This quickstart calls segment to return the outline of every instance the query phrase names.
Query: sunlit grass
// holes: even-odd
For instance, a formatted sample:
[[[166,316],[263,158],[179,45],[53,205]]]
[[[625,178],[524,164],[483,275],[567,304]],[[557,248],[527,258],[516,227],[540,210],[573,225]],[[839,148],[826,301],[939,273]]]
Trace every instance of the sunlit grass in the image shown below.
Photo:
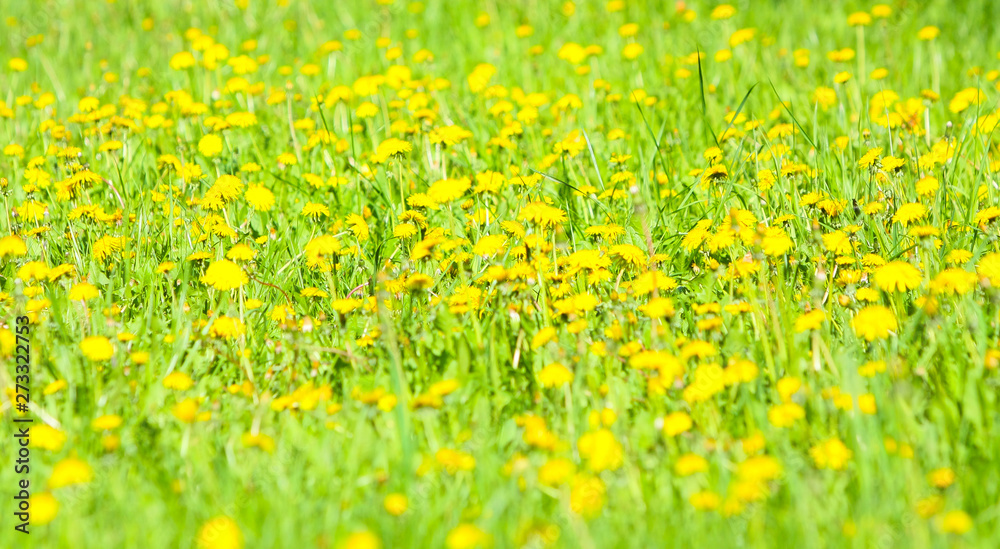
[[[4,437],[12,441],[16,315],[31,321],[32,531],[29,539],[4,524],[0,546],[75,547],[615,547],[619,546],[994,547],[1000,540],[1000,406],[997,402],[1000,326],[998,41],[989,23],[1000,16],[992,1],[801,6],[789,3],[360,1],[96,2],[7,2],[0,69],[0,171],[4,209],[0,239]],[[20,477],[4,462],[0,483],[12,490]]]

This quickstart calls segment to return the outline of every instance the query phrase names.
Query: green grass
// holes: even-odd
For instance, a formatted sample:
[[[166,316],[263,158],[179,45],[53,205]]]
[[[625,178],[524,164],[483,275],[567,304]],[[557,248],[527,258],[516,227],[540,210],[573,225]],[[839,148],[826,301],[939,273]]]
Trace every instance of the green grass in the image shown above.
[[[729,19],[712,20],[713,3],[578,2],[573,11],[559,2],[249,2],[104,2],[0,0],[5,22],[0,59],[0,177],[4,177],[2,237],[18,234],[26,252],[0,241],[2,427],[3,547],[369,547],[357,533],[369,532],[385,547],[759,547],[993,547],[1000,543],[1000,301],[997,239],[1000,41],[987,22],[1000,18],[995,2],[887,2],[892,14],[852,28],[847,17],[872,5],[846,1],[808,10],[794,3],[739,2]],[[15,317],[31,316],[31,390],[33,430],[30,480],[33,495],[50,494],[59,510],[36,498],[30,538],[13,531],[14,455]],[[239,242],[257,253],[237,262],[247,279],[234,290],[212,288],[202,277]],[[869,340],[855,317],[876,305],[896,326]],[[472,186],[429,207],[413,200],[465,176]],[[815,449],[830,441],[851,452],[841,467],[825,468]],[[451,146],[432,142],[435,130],[453,124],[472,135]],[[273,192],[273,208],[259,212],[245,193],[253,183]],[[411,149],[377,163],[372,156],[388,138],[403,139]],[[255,113],[257,125],[214,130],[213,124],[241,111]],[[734,373],[743,359],[757,367],[742,382],[724,382],[713,363]],[[310,241],[334,235],[338,249],[312,262]],[[705,458],[705,470],[684,477],[675,468],[688,453]],[[677,436],[663,432],[676,411],[689,415],[693,426]],[[62,187],[84,168],[99,176],[67,196]],[[227,545],[213,518],[233,519],[241,538]],[[394,517],[383,502],[390,493],[407,497],[407,511]],[[566,385],[547,388],[555,362],[574,374]],[[539,480],[558,463],[575,466],[558,484]],[[241,76],[227,60],[245,54],[260,67]],[[641,290],[648,271],[674,281],[654,292]],[[111,358],[85,356],[97,345],[89,337],[108,338]],[[481,90],[470,77],[483,62],[495,70]],[[781,427],[781,403],[792,402],[803,415]],[[198,141],[210,133],[222,137],[222,150],[211,155]],[[168,388],[163,381],[176,372],[193,379],[191,388]],[[203,62],[212,43],[227,49],[214,69]],[[85,281],[99,292],[85,301],[69,297]],[[717,508],[697,509],[694,495],[715,494]],[[475,246],[488,235],[506,235],[498,250]],[[194,52],[196,66],[171,68],[182,51]],[[226,173],[240,179],[239,187],[209,189]],[[244,326],[233,338],[218,335],[230,318]],[[504,184],[482,193],[488,172],[499,173]],[[359,77],[385,77],[370,97]],[[325,205],[329,215],[302,216],[308,203]],[[776,227],[787,237],[788,251],[774,253]],[[904,268],[916,269],[901,292],[885,281],[906,278]],[[747,42],[729,46],[739,29],[756,29]],[[98,120],[86,119],[84,96],[94,98]],[[803,313],[819,309],[825,317],[804,328]],[[295,313],[291,323],[275,320],[286,303]],[[908,223],[904,204],[927,207]],[[621,53],[632,42],[644,48],[634,60]],[[941,31],[933,41],[917,38],[931,24]],[[202,177],[181,177],[180,166],[199,167]],[[827,54],[846,48],[855,55],[838,62]],[[618,227],[605,237],[587,230],[605,225]],[[871,169],[858,162],[877,147]],[[111,414],[122,424],[91,425]],[[464,523],[483,535],[462,537]],[[454,464],[441,449],[462,452]],[[434,394],[452,379],[454,392]],[[887,112],[902,118],[887,129]]]

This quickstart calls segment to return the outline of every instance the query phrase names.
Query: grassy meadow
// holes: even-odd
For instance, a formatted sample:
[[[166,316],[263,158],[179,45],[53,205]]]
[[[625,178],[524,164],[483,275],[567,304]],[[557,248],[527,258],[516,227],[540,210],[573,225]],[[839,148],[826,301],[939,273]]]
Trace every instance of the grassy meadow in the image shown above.
[[[1000,546],[1000,36],[1000,4],[989,0],[816,3],[619,0],[337,0],[0,0],[0,364],[2,547],[257,549],[721,547],[991,548]],[[30,479],[30,535],[15,531],[18,482]],[[15,473],[17,429],[30,424],[30,473]],[[28,410],[18,409],[18,393],[30,394]]]

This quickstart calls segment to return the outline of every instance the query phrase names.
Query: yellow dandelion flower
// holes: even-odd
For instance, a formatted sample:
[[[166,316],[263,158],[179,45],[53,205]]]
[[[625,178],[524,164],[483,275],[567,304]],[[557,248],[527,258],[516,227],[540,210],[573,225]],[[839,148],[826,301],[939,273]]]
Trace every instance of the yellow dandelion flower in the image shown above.
[[[184,391],[192,387],[194,383],[190,376],[182,372],[175,371],[167,375],[163,380],[163,386],[169,389],[180,391]]]
[[[606,487],[599,477],[586,475],[578,475],[572,484],[570,495],[570,507],[573,512],[585,518],[590,519],[595,518],[602,511],[605,501]]]
[[[569,384],[573,381],[574,375],[567,367],[559,363],[551,363],[544,367],[538,374],[538,381],[544,387],[557,387]]]
[[[412,150],[412,146],[409,142],[396,138],[388,138],[379,144],[374,155],[374,163],[385,163],[389,158],[396,157],[400,157],[406,153],[408,153]]]
[[[963,535],[972,529],[974,523],[971,517],[965,512],[961,510],[953,510],[944,514],[940,519],[938,523],[938,527],[941,532],[958,535]]]
[[[917,36],[919,40],[926,41],[931,41],[937,38],[940,34],[940,29],[935,26],[926,26],[921,28],[918,32]]]
[[[692,429],[693,423],[689,415],[685,412],[678,411],[670,414],[665,417],[663,421],[663,432],[665,436],[673,437]]]
[[[217,134],[207,134],[200,139],[197,146],[199,151],[202,155],[210,158],[216,156],[223,150],[223,141]]]
[[[221,291],[229,291],[237,289],[248,283],[249,280],[247,275],[239,265],[229,260],[219,260],[210,264],[205,273],[200,279],[202,283],[211,286],[215,289]]]
[[[893,221],[906,226],[913,222],[923,218],[927,215],[928,209],[924,204],[918,203],[909,203],[901,206],[896,212],[893,217]]]
[[[462,523],[451,530],[446,538],[445,543],[447,549],[484,549],[491,544],[491,538],[488,534],[478,527],[472,524],[466,523]]]
[[[898,326],[897,319],[892,311],[884,306],[876,305],[872,305],[860,310],[851,321],[852,327],[857,335],[869,341],[888,338],[889,334],[898,331]]]
[[[96,362],[100,362],[110,360],[114,354],[115,350],[109,339],[101,336],[91,336],[84,339],[79,346],[84,355],[90,360]]]
[[[195,542],[198,549],[242,549],[244,545],[244,539],[238,524],[228,516],[217,516],[204,523],[198,530],[195,538]]]
[[[404,494],[398,493],[393,493],[386,496],[383,501],[383,505],[388,513],[394,516],[399,516],[405,513],[408,508],[408,499]]]
[[[887,292],[902,292],[914,289],[920,286],[922,280],[922,276],[919,270],[909,263],[902,261],[893,261],[879,267],[874,274],[875,283],[883,290]]]
[[[85,484],[91,482],[94,476],[93,469],[85,462],[75,457],[68,457],[55,464],[46,485],[48,489],[56,489],[78,484]]]
[[[810,454],[816,466],[821,469],[842,470],[845,468],[853,456],[853,451],[848,448],[842,441],[836,438],[830,438],[814,446],[810,450]]]
[[[57,452],[61,450],[67,439],[67,437],[65,433],[46,424],[40,424],[29,429],[29,447],[36,448],[41,448],[53,452]]]
[[[31,526],[42,526],[47,524],[54,520],[58,514],[59,508],[59,503],[51,492],[47,491],[31,495],[28,500],[29,509],[31,510],[30,521]]]
[[[709,468],[709,463],[705,458],[699,455],[691,453],[687,453],[678,458],[673,467],[674,471],[678,476],[685,477],[698,473],[708,472]]]

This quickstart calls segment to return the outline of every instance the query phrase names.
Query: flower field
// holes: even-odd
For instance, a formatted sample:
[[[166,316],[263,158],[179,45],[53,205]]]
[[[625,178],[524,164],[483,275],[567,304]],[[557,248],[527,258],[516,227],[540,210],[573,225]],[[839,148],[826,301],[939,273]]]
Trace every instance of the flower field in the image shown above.
[[[253,549],[723,547],[994,548],[1000,543],[1000,60],[1000,5],[990,0],[798,3],[623,0],[351,0],[328,2],[297,0],[0,0],[0,308],[2,547]]]

